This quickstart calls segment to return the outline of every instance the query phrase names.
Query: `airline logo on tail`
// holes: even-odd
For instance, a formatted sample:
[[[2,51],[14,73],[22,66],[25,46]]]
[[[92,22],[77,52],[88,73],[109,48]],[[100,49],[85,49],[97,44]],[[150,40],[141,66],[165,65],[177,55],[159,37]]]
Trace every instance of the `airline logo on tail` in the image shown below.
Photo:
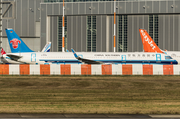
[[[153,44],[152,42],[148,37],[144,31],[144,30],[139,31],[142,33],[143,39],[143,40],[149,44],[150,44],[150,48],[151,46],[153,50],[156,48]]]
[[[21,41],[15,38],[14,39],[10,41],[10,42],[15,50],[16,49],[18,48],[18,44],[22,43],[21,42]]]
[[[3,49],[2,47],[1,51],[1,55],[7,54],[6,53]]]
[[[144,48],[144,51],[147,52],[152,52],[163,53],[155,43],[148,33],[147,32],[147,31],[143,29],[139,29],[139,30],[141,37]]]

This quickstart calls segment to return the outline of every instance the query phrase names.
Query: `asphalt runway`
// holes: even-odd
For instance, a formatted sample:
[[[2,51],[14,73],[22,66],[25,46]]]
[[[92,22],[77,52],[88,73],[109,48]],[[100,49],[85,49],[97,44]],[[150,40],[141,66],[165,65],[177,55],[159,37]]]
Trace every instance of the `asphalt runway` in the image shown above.
[[[154,119],[180,119],[180,115],[143,115],[139,114],[139,115],[134,114],[136,115],[130,114],[132,115],[120,114],[0,114],[0,119],[7,119],[11,118],[20,119],[26,118],[31,119],[40,119],[38,118],[45,119],[50,119],[54,118],[65,119],[151,119],[149,118]]]

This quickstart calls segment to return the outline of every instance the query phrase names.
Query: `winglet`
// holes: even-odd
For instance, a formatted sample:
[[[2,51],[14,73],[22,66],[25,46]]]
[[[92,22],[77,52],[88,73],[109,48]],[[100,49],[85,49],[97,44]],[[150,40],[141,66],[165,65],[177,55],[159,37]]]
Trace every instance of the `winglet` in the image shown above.
[[[78,59],[78,57],[74,50],[72,49],[71,49],[76,59],[77,57]]]

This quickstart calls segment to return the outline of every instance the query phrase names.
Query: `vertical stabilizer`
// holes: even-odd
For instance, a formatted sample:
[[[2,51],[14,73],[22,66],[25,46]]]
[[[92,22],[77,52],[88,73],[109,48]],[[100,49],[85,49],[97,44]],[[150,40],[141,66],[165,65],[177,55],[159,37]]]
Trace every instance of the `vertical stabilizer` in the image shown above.
[[[140,34],[142,42],[144,47],[143,46],[144,52],[150,52],[163,53],[161,50],[156,44],[147,32],[147,31],[143,29],[139,29]]]
[[[51,44],[51,42],[48,42],[45,46],[41,52],[50,52]]]
[[[8,39],[9,45],[12,53],[29,52],[35,52],[31,50],[21,39],[15,32],[13,29],[6,29],[5,28]]]

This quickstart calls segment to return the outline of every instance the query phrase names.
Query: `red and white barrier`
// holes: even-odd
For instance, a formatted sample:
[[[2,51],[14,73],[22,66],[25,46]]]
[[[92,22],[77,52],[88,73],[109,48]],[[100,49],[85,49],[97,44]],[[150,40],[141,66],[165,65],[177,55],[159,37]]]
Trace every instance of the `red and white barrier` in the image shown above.
[[[54,64],[50,65],[33,65],[25,64],[15,65],[9,64],[11,65],[5,64],[1,64],[0,67],[0,75],[180,75],[180,65],[152,65],[130,64],[106,65],[105,64],[101,65],[96,65],[78,64],[74,64],[58,65]]]

